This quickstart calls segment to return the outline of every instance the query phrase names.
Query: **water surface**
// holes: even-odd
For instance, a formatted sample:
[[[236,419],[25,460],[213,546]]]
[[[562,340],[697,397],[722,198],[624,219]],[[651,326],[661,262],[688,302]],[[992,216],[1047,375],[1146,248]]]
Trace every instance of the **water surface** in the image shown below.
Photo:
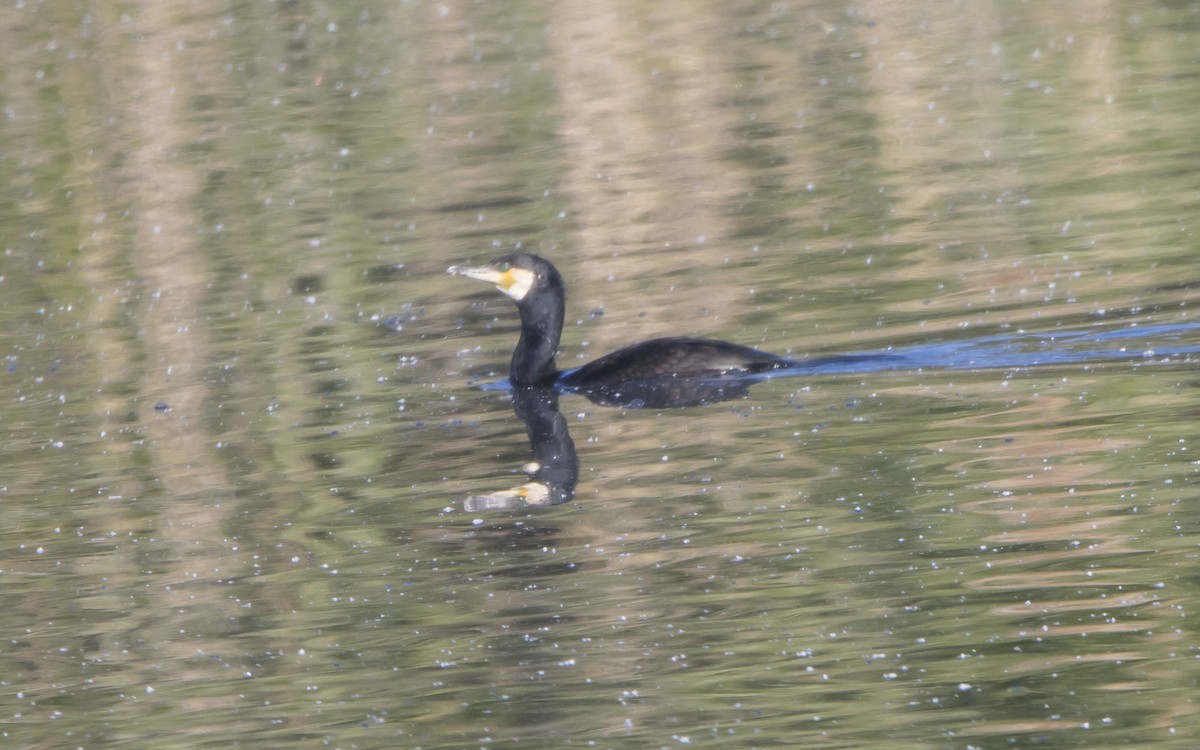
[[[873,747],[1195,747],[1200,664],[1197,488],[1197,101],[1192,72],[1200,45],[1200,6],[1192,3],[939,6],[800,4],[363,3],[222,5],[154,3],[88,8],[23,1],[0,11],[6,70],[0,81],[0,435],[2,446],[0,737],[21,747]],[[756,383],[747,398],[684,410],[611,409],[565,394],[559,402],[580,457],[580,479],[571,503],[517,512],[464,513],[463,499],[521,484],[530,444],[505,391],[481,387],[504,377],[519,323],[508,299],[442,272],[520,247],[553,258],[569,284],[563,366],[657,335],[729,338],[802,360],[848,353],[903,355],[907,366],[802,372]]]

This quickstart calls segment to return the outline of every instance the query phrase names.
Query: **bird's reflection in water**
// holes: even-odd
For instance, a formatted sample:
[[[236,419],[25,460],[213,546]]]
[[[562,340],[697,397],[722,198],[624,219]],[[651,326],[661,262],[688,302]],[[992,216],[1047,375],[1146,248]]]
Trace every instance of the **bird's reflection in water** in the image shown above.
[[[525,465],[528,481],[514,488],[469,497],[464,500],[464,510],[471,512],[490,510],[509,510],[560,504],[573,498],[579,475],[579,460],[565,418],[558,409],[559,389],[552,386],[516,386],[512,390],[514,412],[525,424],[533,458]],[[670,408],[696,406],[745,397],[751,385],[761,379],[748,377],[707,378],[664,377],[624,383],[619,386],[572,389],[565,389],[569,393],[576,393],[604,406],[628,408]]]
[[[566,502],[573,498],[579,475],[578,457],[564,417],[558,409],[558,391],[552,386],[518,386],[512,390],[514,412],[525,425],[531,447],[532,459],[525,466],[529,481],[515,488],[467,498],[464,502],[464,511],[473,512],[554,505]]]

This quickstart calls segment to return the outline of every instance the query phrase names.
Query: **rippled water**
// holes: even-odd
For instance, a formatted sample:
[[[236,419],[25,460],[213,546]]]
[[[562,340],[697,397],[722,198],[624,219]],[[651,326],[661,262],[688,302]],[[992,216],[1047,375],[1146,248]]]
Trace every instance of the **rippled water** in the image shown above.
[[[947,747],[1195,747],[1200,666],[1197,480],[1197,105],[1192,72],[1200,42],[1198,4],[995,3],[983,7],[759,3],[639,4],[127,4],[120,9],[20,2],[0,10],[7,69],[0,81],[0,427],[4,524],[0,537],[0,738],[19,747]],[[809,367],[754,383],[747,398],[689,409],[610,409],[566,393],[559,401],[581,462],[575,498],[560,507],[464,513],[463,499],[521,485],[531,446],[501,380],[519,327],[505,297],[443,272],[520,247],[553,258],[569,284],[563,367],[634,341],[679,333],[731,339],[801,360],[855,353],[880,366]]]

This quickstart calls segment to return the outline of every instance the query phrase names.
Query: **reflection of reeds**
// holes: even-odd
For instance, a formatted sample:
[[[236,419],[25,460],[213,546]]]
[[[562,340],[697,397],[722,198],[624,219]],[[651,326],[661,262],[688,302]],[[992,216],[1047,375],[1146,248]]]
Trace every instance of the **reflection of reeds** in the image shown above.
[[[144,746],[143,731],[221,739],[356,726],[383,705],[400,744],[475,745],[445,740],[469,705],[500,715],[532,694],[496,695],[509,683],[531,684],[541,725],[501,726],[495,741],[587,727],[602,741],[627,730],[637,746],[670,744],[648,726],[790,730],[782,745],[819,724],[831,744],[869,745],[872,718],[903,745],[933,737],[964,680],[989,686],[953,717],[982,734],[1076,728],[1089,707],[1061,706],[1068,681],[1082,704],[1121,682],[1134,731],[1189,718],[1195,685],[1181,658],[1194,548],[1188,537],[1188,377],[1056,370],[1003,384],[1001,374],[925,372],[762,382],[751,400],[668,416],[610,412],[564,397],[584,465],[579,498],[533,522],[480,527],[443,508],[528,455],[505,398],[466,385],[504,371],[517,331],[510,304],[461,289],[440,274],[451,262],[480,261],[518,242],[557,261],[570,286],[563,364],[661,334],[707,334],[797,356],[1085,322],[1103,308],[1187,315],[1194,292],[1195,147],[1194,42],[1171,6],[1142,16],[1080,4],[877,4],[852,16],[842,3],[557,3],[366,3],[343,16],[336,3],[90,5],[13,3],[2,12],[2,334],[14,370],[0,383],[7,541],[0,566],[12,591],[3,674],[30,700],[4,698],[11,729],[62,744],[62,721],[39,722],[32,702],[95,718],[91,737]],[[915,667],[882,689],[876,650]],[[1073,721],[996,720],[1000,703],[1017,715],[1064,714]],[[367,325],[373,314],[402,314],[400,330]],[[1077,664],[1112,667],[1099,682]]]

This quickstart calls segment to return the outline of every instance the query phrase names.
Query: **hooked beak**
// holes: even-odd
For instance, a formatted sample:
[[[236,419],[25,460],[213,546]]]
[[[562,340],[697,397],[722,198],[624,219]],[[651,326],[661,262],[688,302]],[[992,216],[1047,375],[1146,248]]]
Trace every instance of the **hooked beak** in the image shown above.
[[[469,267],[465,266],[450,266],[445,273],[450,275],[463,276],[495,284],[503,292],[515,282],[511,272],[502,272],[490,266]]]
[[[505,271],[499,270],[491,266],[468,267],[464,266],[452,266],[447,269],[446,273],[451,275],[467,277],[491,283],[495,285],[497,289],[515,300],[520,301],[530,292],[534,285],[535,281],[534,273],[527,269],[512,267]]]

